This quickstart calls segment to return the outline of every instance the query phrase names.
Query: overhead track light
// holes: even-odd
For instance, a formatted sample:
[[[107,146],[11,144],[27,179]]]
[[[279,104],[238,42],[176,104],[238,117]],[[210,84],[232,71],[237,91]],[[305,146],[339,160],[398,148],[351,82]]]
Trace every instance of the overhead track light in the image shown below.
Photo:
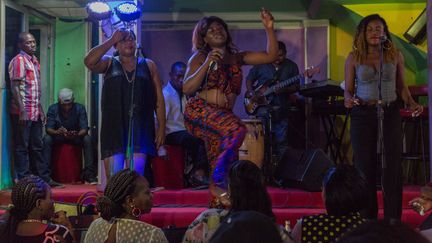
[[[118,5],[115,9],[116,14],[121,21],[126,22],[130,22],[140,18],[141,14],[141,10],[139,6],[136,4],[132,2],[126,2]]]
[[[86,8],[88,15],[88,19],[92,20],[93,21],[99,21],[107,19],[111,17],[112,15],[112,11],[110,7],[106,2],[100,1],[96,1],[88,4],[87,4]]]

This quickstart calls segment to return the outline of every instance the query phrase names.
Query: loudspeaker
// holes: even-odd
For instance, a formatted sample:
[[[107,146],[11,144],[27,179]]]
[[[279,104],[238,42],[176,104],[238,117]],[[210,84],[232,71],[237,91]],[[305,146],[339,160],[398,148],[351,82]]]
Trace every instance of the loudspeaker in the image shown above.
[[[288,148],[285,152],[280,161],[277,168],[276,178],[280,181],[283,187],[290,187],[299,188],[308,191],[321,191],[322,181],[327,170],[334,165],[333,163],[321,149],[313,149],[303,150]]]
[[[427,25],[427,21],[426,8],[417,18],[408,29],[404,34],[404,37],[411,43],[415,44],[419,44],[423,42],[426,38],[427,28],[426,23]]]

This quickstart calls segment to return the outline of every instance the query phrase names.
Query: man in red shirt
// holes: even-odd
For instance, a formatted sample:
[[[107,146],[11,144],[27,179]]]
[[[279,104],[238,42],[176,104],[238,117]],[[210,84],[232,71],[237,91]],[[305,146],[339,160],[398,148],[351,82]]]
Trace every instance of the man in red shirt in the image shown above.
[[[20,49],[20,53],[13,58],[9,65],[9,73],[11,84],[11,105],[10,110],[12,122],[14,145],[14,167],[17,178],[20,179],[31,174],[30,160],[38,175],[53,187],[63,186],[50,178],[49,165],[44,159],[42,152],[43,147],[42,136],[42,128],[45,121],[45,116],[40,102],[41,92],[40,65],[35,55],[36,47],[36,39],[29,33],[24,32],[19,34],[18,45]]]

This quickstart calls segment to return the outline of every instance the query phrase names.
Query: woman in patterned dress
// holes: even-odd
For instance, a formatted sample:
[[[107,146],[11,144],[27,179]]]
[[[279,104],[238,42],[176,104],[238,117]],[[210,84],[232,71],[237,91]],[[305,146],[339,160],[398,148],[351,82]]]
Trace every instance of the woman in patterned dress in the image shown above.
[[[277,59],[278,46],[273,27],[274,19],[269,11],[262,9],[261,14],[261,19],[267,34],[267,52],[239,52],[234,45],[226,23],[220,18],[213,16],[202,18],[195,27],[192,40],[193,44],[193,54],[189,60],[184,80],[183,91],[187,96],[193,96],[188,102],[185,109],[185,124],[189,132],[205,141],[211,168],[210,174],[211,178],[210,190],[212,197],[211,206],[216,206],[221,202],[228,205],[228,200],[223,197],[226,185],[225,178],[230,165],[238,159],[238,149],[241,145],[245,136],[246,128],[239,118],[232,111],[236,98],[240,94],[242,78],[241,66],[245,64],[252,65],[270,63]]]

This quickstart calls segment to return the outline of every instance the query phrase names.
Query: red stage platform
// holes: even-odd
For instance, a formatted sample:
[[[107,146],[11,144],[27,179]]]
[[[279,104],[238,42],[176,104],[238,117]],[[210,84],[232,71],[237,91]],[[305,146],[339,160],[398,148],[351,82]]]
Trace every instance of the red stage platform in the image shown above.
[[[206,209],[209,199],[209,194],[208,190],[201,190],[184,189],[180,190],[163,190],[154,193],[154,207],[151,213],[142,217],[142,219],[159,227],[166,227],[170,226],[185,227],[190,224],[197,215]],[[320,192],[308,192],[292,188],[286,189],[275,188],[269,187],[268,190],[273,203],[273,210],[277,218],[277,223],[284,224],[285,220],[290,220],[292,225],[302,216],[320,213],[324,212],[324,206],[322,201]],[[419,195],[420,186],[405,186],[403,197],[403,213],[402,220],[414,227],[418,226],[426,217],[419,215],[408,207],[408,202]],[[53,193],[53,197],[55,201],[70,202],[76,202],[80,195],[86,192],[91,191],[96,192],[96,186],[77,184],[79,185],[67,185],[62,189],[52,189]],[[10,190],[4,190],[0,192],[0,205],[8,205],[10,202]],[[382,201],[381,192],[379,192],[379,197],[380,217],[382,217]]]

